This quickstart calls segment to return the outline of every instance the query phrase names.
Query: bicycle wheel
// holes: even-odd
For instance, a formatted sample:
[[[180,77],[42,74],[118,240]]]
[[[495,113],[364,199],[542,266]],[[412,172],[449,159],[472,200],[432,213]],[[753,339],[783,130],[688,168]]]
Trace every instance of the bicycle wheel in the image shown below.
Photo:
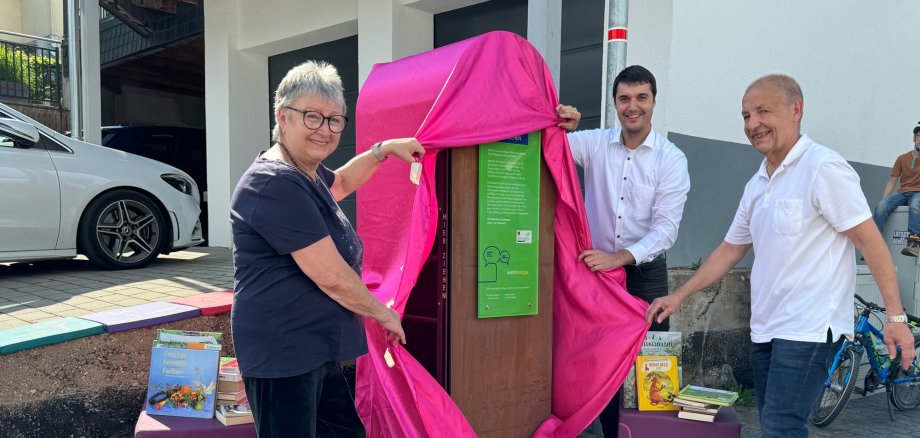
[[[830,384],[824,388],[812,411],[810,420],[815,426],[822,427],[829,425],[844,409],[856,385],[861,357],[861,353],[851,346],[844,351],[836,368],[831,371]]]
[[[890,401],[898,410],[906,410],[915,408],[920,406],[920,381],[914,381],[912,382],[905,382],[894,384],[892,390],[889,394]],[[899,378],[904,377],[920,377],[920,357],[915,356],[910,369],[900,373]],[[915,340],[915,350],[920,350],[920,337]]]

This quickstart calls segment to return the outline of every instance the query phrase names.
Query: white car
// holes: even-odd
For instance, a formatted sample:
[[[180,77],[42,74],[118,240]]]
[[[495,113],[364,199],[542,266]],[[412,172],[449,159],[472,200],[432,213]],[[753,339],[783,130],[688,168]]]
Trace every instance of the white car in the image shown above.
[[[177,168],[136,155],[83,142],[64,136],[0,103],[0,262],[72,258],[81,253],[99,267],[110,269],[140,268],[155,260],[157,256],[202,243],[199,190],[190,176]]]

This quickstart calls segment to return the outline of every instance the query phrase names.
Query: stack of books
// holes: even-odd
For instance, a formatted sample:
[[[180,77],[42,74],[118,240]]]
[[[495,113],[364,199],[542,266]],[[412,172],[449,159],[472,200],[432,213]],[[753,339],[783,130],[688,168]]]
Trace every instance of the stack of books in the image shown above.
[[[253,423],[253,417],[249,407],[242,378],[236,358],[232,357],[221,357],[218,372],[218,378],[215,417],[225,426]]]
[[[218,405],[236,405],[248,402],[245,391],[244,386],[236,358],[230,357],[221,357],[218,371],[217,402]]]
[[[681,410],[678,414],[678,418],[698,421],[713,422],[715,417],[722,406],[731,406],[737,400],[738,396],[736,392],[697,386],[689,385],[680,390],[675,398],[671,401],[674,406],[678,406]]]

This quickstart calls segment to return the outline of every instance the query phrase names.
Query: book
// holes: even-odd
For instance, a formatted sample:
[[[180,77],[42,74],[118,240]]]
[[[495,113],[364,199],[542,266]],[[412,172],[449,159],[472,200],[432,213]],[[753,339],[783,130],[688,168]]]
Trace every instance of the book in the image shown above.
[[[244,385],[242,381],[233,381],[218,379],[217,389],[218,393],[235,393],[241,391],[245,391]]]
[[[220,359],[219,373],[229,373],[240,374],[239,367],[236,357],[225,357],[221,356]]]
[[[240,391],[236,392],[217,392],[217,400],[227,400],[234,401],[238,404],[245,403],[248,401],[245,391]]]
[[[672,404],[683,408],[702,409],[718,409],[720,405],[716,405],[700,402],[687,400],[683,399],[678,395],[672,400]]]
[[[219,372],[218,377],[219,381],[242,382],[242,378],[241,374],[237,373],[227,373]]]
[[[680,390],[678,396],[681,400],[700,402],[714,405],[725,406],[730,406],[738,399],[738,393],[732,391],[689,385]]]
[[[719,412],[719,407],[717,406],[713,408],[705,408],[691,407],[681,406],[681,410],[683,411],[708,414],[715,415]]]
[[[715,414],[711,414],[692,412],[683,410],[678,413],[678,418],[698,421],[709,422],[714,422]]]
[[[639,355],[676,356],[678,364],[678,388],[680,381],[680,369],[682,349],[682,336],[681,332],[660,331],[648,331],[640,351]],[[636,382],[635,365],[630,370],[625,380],[621,389],[621,403],[624,408],[637,408]]]
[[[153,343],[145,407],[146,414],[198,418],[213,418],[215,407],[218,364],[222,334],[217,332],[192,332],[160,329]]]
[[[675,356],[638,356],[636,366],[636,375],[638,402],[638,410],[643,411],[676,411],[680,408],[673,405],[671,401],[678,391],[678,384],[677,361]]]
[[[248,404],[242,404],[238,405],[223,405],[218,407],[215,412],[215,416],[223,425],[228,426],[253,423],[254,422],[252,413],[249,409]]]

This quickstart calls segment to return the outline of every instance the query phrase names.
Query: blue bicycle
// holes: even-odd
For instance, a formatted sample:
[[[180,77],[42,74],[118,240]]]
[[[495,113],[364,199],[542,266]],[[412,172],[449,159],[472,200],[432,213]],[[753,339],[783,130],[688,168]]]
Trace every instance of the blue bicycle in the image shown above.
[[[829,375],[821,395],[814,407],[810,419],[813,424],[820,427],[828,426],[842,412],[854,390],[864,396],[884,386],[888,395],[888,407],[890,418],[894,419],[892,405],[901,411],[920,407],[920,357],[915,357],[910,368],[906,371],[900,369],[900,350],[895,360],[891,360],[884,345],[882,332],[869,323],[870,314],[882,322],[877,313],[884,312],[885,309],[865,300],[857,294],[855,298],[862,309],[856,321],[854,340],[844,340],[829,369]],[[870,367],[864,379],[863,388],[856,388],[862,356],[867,352]],[[909,324],[914,332],[915,347],[920,352],[920,335],[917,331],[920,319],[908,314]]]

